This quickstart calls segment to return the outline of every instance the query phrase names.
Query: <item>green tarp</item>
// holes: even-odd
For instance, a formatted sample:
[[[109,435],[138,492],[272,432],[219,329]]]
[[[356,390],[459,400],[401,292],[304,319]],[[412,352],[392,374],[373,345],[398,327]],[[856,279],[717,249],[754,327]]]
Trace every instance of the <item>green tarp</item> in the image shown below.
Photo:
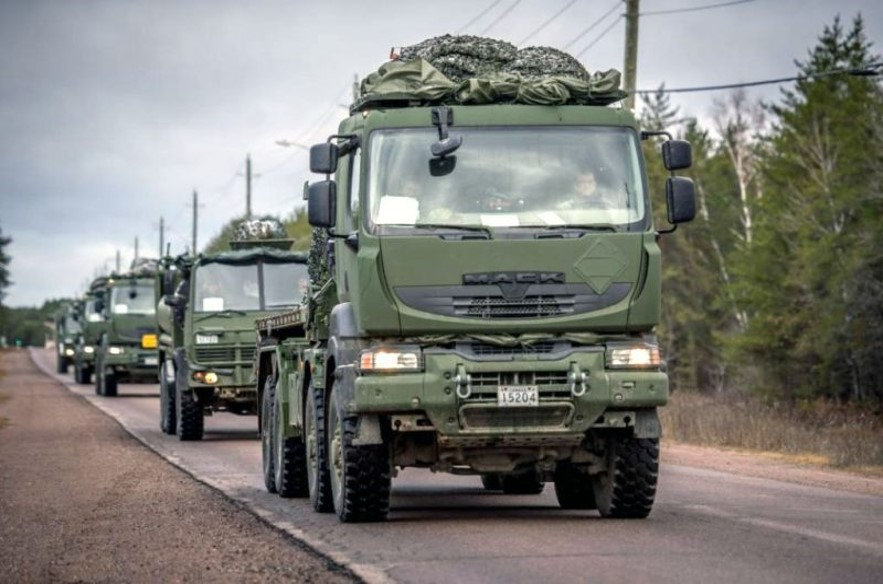
[[[626,94],[619,89],[621,74],[615,70],[594,73],[586,79],[568,75],[557,75],[525,77],[518,73],[496,72],[456,82],[448,78],[426,60],[418,59],[411,61],[390,61],[362,81],[360,98],[351,108],[356,111],[370,107],[440,104],[466,104],[475,105],[501,103],[541,105],[606,105],[622,99]]]

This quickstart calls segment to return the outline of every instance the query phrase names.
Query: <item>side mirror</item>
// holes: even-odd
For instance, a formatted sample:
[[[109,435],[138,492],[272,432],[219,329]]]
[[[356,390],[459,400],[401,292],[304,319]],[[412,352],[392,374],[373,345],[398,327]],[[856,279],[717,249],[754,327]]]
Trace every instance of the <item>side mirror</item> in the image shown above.
[[[671,171],[689,168],[692,164],[692,148],[689,142],[681,140],[668,140],[662,144],[662,153],[664,165],[667,170]]]
[[[315,182],[309,186],[308,199],[308,221],[311,226],[329,228],[334,227],[336,220],[336,200],[337,192],[336,183],[330,180]]]
[[[327,174],[331,174],[335,172],[338,166],[339,148],[337,145],[329,142],[313,145],[310,149],[310,170],[315,173]]]
[[[666,182],[666,191],[668,222],[674,225],[681,223],[692,221],[694,219],[696,210],[694,185],[691,179],[683,177],[669,177]]]

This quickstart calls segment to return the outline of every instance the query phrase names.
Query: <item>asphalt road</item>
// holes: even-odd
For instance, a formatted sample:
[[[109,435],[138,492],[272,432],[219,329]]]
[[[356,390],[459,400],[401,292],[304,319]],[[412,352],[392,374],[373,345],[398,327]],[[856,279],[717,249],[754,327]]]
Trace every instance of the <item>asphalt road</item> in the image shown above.
[[[657,501],[650,518],[642,521],[601,520],[595,511],[561,511],[550,485],[538,496],[510,496],[485,492],[478,479],[409,469],[394,479],[391,516],[386,523],[341,525],[333,514],[314,514],[306,500],[284,500],[265,492],[260,479],[260,451],[255,418],[218,414],[206,419],[206,438],[201,442],[182,443],[161,433],[158,427],[158,389],[151,385],[120,385],[118,398],[96,397],[91,386],[77,386],[69,376],[55,376],[115,419],[139,440],[201,481],[211,485],[369,581],[427,582],[718,582],[883,582],[883,498],[662,463]],[[51,371],[51,354],[35,350],[34,357],[46,372]]]

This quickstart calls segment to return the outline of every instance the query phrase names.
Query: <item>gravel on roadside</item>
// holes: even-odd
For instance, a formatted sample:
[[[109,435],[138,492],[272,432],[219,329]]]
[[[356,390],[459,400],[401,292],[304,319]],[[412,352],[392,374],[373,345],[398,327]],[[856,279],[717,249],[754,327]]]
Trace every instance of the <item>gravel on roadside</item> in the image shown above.
[[[8,420],[0,432],[0,581],[248,582],[289,581],[326,583],[358,581],[356,577],[270,526],[214,490],[202,485],[140,444],[111,419],[40,372],[24,350],[2,353],[4,375],[0,382],[0,391],[10,398],[0,405],[0,415]]]

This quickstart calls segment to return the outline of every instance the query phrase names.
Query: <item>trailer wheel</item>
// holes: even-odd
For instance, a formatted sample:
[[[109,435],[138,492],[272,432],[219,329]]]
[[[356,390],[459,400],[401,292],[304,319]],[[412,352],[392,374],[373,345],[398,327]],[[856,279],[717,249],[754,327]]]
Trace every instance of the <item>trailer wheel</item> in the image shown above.
[[[593,478],[594,493],[600,514],[606,518],[645,518],[649,515],[654,501],[658,476],[659,446],[658,439],[638,439],[627,435],[609,438],[607,445],[607,469]]]
[[[189,368],[182,349],[178,349],[175,356],[176,366],[176,381],[175,402],[177,426],[176,431],[179,440],[184,441],[202,440],[204,430],[204,412],[202,407],[196,400],[188,385]]]
[[[539,494],[544,490],[544,484],[542,476],[538,469],[531,468],[527,470],[501,476],[501,483],[502,489],[505,494],[534,495]]]
[[[554,480],[555,493],[561,509],[597,509],[595,498],[592,477],[569,462],[564,461],[558,464],[555,471]]]
[[[274,480],[276,492],[282,497],[288,498],[295,497],[305,497],[309,494],[306,447],[304,440],[300,437],[285,437],[283,401],[275,390],[275,381],[274,383],[273,399],[272,429],[274,436],[273,442],[275,451],[274,472]]]
[[[175,390],[175,385],[174,381],[169,382],[168,369],[168,362],[163,358],[160,367],[159,379],[160,391],[160,403],[161,407],[160,416],[160,427],[163,433],[171,435],[176,434],[176,406],[174,394]]]
[[[327,439],[332,492],[335,510],[341,522],[358,522],[381,521],[386,519],[389,511],[391,484],[391,469],[388,449],[385,444],[356,446],[352,443],[355,437],[357,425],[357,417],[346,417],[337,403],[333,387],[329,399],[329,419]]]
[[[318,512],[330,512],[333,508],[326,450],[325,429],[325,406],[323,389],[315,388],[312,382],[308,385],[305,407],[305,427],[308,487],[309,495],[314,510]]]
[[[260,426],[262,461],[262,473],[265,487],[269,493],[276,493],[275,470],[275,465],[277,445],[275,441],[275,427],[277,423],[275,419],[275,381],[272,375],[266,378],[261,398]]]

